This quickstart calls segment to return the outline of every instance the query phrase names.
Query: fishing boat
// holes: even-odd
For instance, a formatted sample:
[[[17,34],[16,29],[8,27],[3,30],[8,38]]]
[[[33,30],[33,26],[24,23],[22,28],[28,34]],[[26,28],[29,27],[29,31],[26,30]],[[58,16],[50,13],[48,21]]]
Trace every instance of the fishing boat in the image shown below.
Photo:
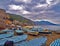
[[[16,43],[21,42],[27,39],[28,35],[24,34],[25,35],[18,36],[14,36],[9,38],[1,39],[0,42],[0,46],[3,46],[6,41],[13,41],[16,45]]]
[[[9,29],[5,29],[1,31],[2,33],[13,32],[14,30]]]
[[[60,39],[57,39],[53,41],[50,45],[51,46],[60,46]]]
[[[30,29],[26,29],[27,34],[34,35],[38,35],[40,33],[38,32]]]
[[[6,33],[8,34],[0,34],[0,39],[8,38],[13,36],[15,34],[11,33]]]
[[[45,37],[38,37],[40,38],[36,38],[29,41],[23,41],[22,43],[18,43],[14,46],[46,46],[46,44],[47,38]]]
[[[22,30],[15,30],[16,33],[21,35],[22,34],[25,32]]]

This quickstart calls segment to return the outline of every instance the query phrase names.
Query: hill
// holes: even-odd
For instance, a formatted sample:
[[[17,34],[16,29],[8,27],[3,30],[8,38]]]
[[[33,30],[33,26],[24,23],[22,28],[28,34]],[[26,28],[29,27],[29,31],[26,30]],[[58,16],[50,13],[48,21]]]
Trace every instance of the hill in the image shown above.
[[[4,9],[0,9],[0,29],[4,29],[8,27],[10,27],[10,26],[12,23],[15,24],[13,23],[15,20],[23,25],[25,24],[26,25],[33,25],[33,21],[30,20],[19,15],[7,13],[6,12]]]
[[[0,29],[6,28],[6,24],[7,24],[11,21],[7,20],[9,19],[9,15],[7,14],[5,10],[1,9],[0,10]],[[9,21],[9,22],[8,23],[8,21]]]
[[[26,23],[28,25],[33,25],[33,21],[30,20],[19,15],[14,14],[10,14],[8,13],[11,19],[16,20],[23,24]]]
[[[55,24],[51,22],[47,21],[35,21],[34,24],[37,25],[54,25],[58,26],[60,24]]]

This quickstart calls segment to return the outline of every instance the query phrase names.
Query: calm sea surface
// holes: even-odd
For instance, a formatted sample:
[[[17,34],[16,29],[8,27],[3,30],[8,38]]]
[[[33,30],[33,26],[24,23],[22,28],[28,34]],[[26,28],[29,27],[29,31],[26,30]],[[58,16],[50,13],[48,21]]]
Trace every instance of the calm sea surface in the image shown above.
[[[54,30],[60,30],[60,26],[56,26],[50,25],[42,25],[38,26],[33,26],[37,28],[40,27],[45,29]]]

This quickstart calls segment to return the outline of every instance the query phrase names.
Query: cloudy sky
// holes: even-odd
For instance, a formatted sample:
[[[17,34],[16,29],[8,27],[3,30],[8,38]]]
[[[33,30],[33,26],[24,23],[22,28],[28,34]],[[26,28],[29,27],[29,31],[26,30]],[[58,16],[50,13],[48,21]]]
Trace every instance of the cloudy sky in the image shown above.
[[[0,0],[0,8],[7,10],[5,11],[13,14],[18,14],[25,17],[34,21],[39,20],[37,21],[41,20],[45,20],[49,21],[60,24],[60,0]]]

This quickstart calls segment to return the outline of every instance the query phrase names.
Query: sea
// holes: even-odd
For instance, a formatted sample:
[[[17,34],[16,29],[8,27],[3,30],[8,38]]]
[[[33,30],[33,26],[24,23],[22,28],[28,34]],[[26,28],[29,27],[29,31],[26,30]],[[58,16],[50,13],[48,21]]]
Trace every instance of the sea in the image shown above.
[[[41,28],[51,30],[57,30],[55,31],[59,30],[58,31],[60,30],[60,26],[50,25],[38,25],[33,27],[37,28]]]

